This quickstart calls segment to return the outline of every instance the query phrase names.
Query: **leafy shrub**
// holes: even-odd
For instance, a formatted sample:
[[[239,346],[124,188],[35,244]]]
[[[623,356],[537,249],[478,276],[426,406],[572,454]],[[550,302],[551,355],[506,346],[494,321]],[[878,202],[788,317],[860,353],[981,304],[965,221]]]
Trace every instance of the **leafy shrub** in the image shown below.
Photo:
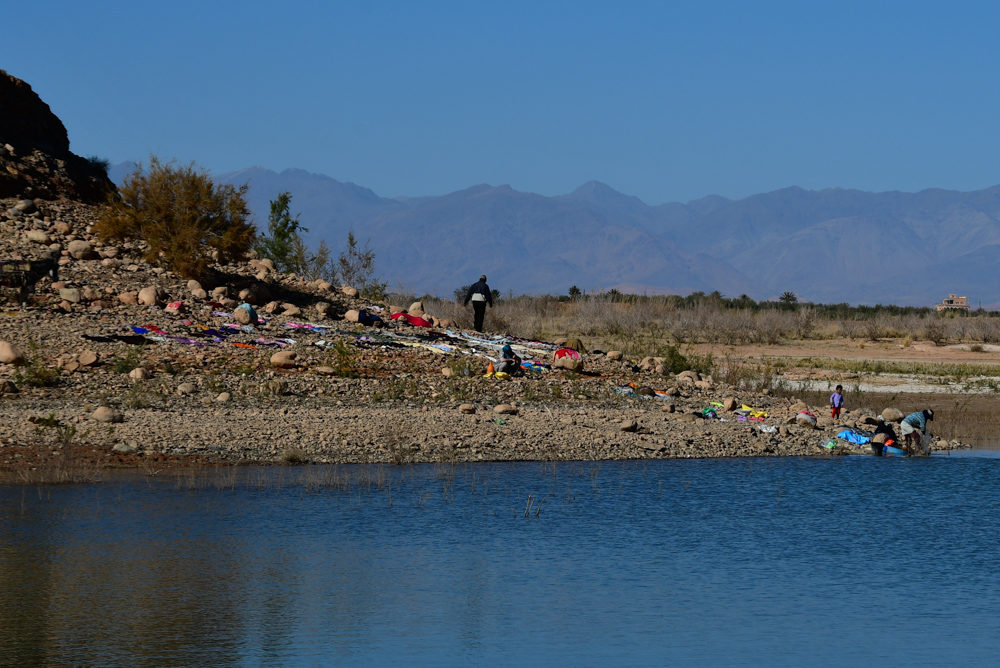
[[[373,300],[384,300],[387,295],[387,283],[379,282],[375,274],[375,252],[370,246],[370,239],[361,248],[352,230],[348,233],[348,244],[346,250],[339,255],[337,268],[337,272],[345,284],[357,288],[364,297]]]
[[[225,264],[242,258],[255,242],[255,229],[250,221],[245,194],[248,186],[215,185],[205,171],[195,169],[194,165],[175,167],[173,162],[163,163],[154,155],[146,171],[140,163],[126,178],[119,195],[112,197],[95,226],[95,231],[103,241],[124,241],[132,239],[145,241],[144,258],[151,263],[162,263],[186,278],[203,278],[213,258]]]

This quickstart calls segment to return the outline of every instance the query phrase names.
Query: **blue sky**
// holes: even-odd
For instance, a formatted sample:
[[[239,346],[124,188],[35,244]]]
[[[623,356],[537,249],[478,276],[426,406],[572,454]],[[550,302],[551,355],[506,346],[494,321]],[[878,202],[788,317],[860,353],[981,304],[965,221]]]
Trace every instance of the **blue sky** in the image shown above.
[[[972,190],[1000,183],[1000,52],[998,3],[612,2],[394,2],[51,2],[36,0],[6,6],[2,67],[29,82],[67,125],[74,152],[122,161],[157,155],[194,162],[217,173],[258,165],[278,170],[294,166],[367,186],[384,196],[441,194],[483,182],[551,195],[565,193],[594,178],[652,204],[717,194],[739,197],[792,185],[909,191],[932,187]]]

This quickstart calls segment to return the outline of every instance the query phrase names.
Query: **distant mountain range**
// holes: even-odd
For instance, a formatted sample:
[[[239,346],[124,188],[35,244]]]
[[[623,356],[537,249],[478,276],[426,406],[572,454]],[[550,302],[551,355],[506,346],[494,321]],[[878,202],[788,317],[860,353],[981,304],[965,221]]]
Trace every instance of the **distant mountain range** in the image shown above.
[[[573,284],[584,290],[612,289],[634,292],[686,294],[698,290],[736,296],[744,293],[758,299],[773,298],[787,290],[811,301],[929,305],[952,293],[968,295],[971,303],[1000,303],[1000,186],[969,193],[934,189],[913,193],[874,193],[833,188],[815,192],[793,187],[732,201],[715,195],[688,202],[652,206],[593,180],[567,195],[547,197],[500,186],[479,185],[442,196],[385,198],[366,188],[293,168],[277,173],[259,166],[216,176],[217,182],[250,185],[249,200],[259,226],[265,226],[271,199],[284,190],[292,193],[292,213],[300,213],[311,244],[323,239],[339,250],[351,228],[362,240],[370,238],[383,279],[415,291],[446,295],[486,272],[491,286],[504,291],[563,294]],[[113,167],[111,178],[119,183],[129,165]]]

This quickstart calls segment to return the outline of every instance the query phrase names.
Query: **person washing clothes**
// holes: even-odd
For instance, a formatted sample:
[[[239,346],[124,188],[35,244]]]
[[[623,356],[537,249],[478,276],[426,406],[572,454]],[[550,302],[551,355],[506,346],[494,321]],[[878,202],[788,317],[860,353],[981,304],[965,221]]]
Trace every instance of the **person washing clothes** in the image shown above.
[[[839,418],[844,404],[843,388],[842,385],[837,385],[834,393],[830,396],[831,418],[834,419]]]
[[[493,303],[492,293],[486,281],[487,279],[486,275],[481,275],[479,281],[470,286],[463,305],[467,306],[471,300],[474,308],[474,327],[477,332],[483,332],[483,324],[487,303],[492,309]]]
[[[909,452],[911,443],[915,441],[918,446],[921,446],[923,438],[927,433],[927,422],[934,420],[934,415],[933,410],[929,409],[923,409],[925,410],[912,413],[903,419],[900,425],[900,431],[904,438],[907,451]]]

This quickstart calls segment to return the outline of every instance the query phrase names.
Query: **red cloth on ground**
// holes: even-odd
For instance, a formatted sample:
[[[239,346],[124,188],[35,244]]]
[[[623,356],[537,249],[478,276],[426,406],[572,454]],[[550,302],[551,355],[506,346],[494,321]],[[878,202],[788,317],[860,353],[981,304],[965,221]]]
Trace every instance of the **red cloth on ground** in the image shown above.
[[[554,359],[559,359],[567,356],[573,359],[581,359],[581,356],[579,352],[573,349],[569,348],[562,348],[557,350],[554,354]]]
[[[391,315],[390,317],[395,320],[403,318],[411,325],[421,327],[432,328],[432,323],[422,318],[400,312]]]

